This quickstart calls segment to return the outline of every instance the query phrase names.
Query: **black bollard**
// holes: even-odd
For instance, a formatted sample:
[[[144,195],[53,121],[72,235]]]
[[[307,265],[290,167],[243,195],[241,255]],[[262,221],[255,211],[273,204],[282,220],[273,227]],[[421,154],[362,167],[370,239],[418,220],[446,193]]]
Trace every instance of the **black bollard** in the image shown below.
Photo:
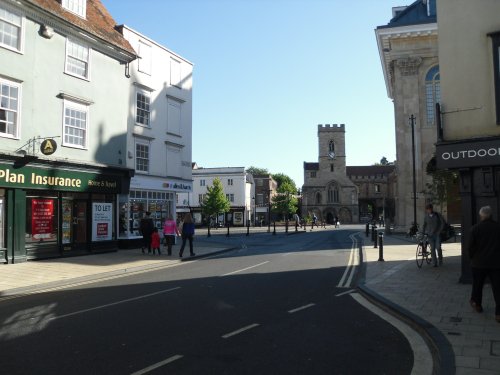
[[[296,220],[295,225],[295,232],[298,232],[298,223]]]
[[[366,226],[366,236],[368,239],[369,235],[369,224],[367,221]]]
[[[249,236],[250,232],[249,234],[250,224],[248,221],[247,226],[247,231],[246,236]]]
[[[374,248],[378,248],[378,237],[377,232],[375,232],[374,239]]]
[[[378,235],[379,241],[379,257],[378,261],[384,262],[383,253],[383,233],[381,230]]]
[[[274,220],[274,224],[273,235],[276,235],[276,223]]]
[[[285,228],[285,233],[288,233],[288,220],[286,220],[285,224],[286,230]]]
[[[227,232],[226,237],[229,237],[230,235],[230,227],[228,223],[227,228]]]
[[[210,227],[210,223],[208,226],[208,228],[207,237],[211,237]]]

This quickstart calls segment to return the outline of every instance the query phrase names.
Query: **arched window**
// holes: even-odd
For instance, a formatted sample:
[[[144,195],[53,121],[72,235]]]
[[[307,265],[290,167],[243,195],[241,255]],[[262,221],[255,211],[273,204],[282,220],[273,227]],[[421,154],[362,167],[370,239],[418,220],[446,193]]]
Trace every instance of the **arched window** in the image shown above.
[[[335,184],[330,184],[328,188],[328,203],[338,203],[339,201],[339,190],[337,185]]]
[[[329,152],[333,152],[335,151],[335,147],[334,142],[333,140],[329,142]]]
[[[434,125],[436,120],[435,117],[435,107],[436,103],[440,103],[441,99],[440,80],[439,65],[436,65],[429,70],[426,75],[425,81],[426,93],[426,105],[427,121],[427,125],[430,126]]]
[[[318,192],[316,194],[316,204],[321,204],[321,194],[322,193]]]

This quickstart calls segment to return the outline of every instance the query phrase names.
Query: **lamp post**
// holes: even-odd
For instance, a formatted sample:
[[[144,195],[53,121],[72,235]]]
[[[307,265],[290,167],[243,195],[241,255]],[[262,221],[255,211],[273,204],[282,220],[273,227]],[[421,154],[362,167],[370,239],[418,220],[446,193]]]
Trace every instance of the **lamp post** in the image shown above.
[[[268,233],[272,232],[271,231],[271,194],[272,190],[267,190],[268,196]]]
[[[412,135],[412,160],[413,166],[412,164],[413,178],[413,226],[414,228],[417,224],[417,220],[416,201],[417,197],[416,196],[416,173],[415,140],[415,127],[416,117],[412,114],[409,119],[411,127]]]

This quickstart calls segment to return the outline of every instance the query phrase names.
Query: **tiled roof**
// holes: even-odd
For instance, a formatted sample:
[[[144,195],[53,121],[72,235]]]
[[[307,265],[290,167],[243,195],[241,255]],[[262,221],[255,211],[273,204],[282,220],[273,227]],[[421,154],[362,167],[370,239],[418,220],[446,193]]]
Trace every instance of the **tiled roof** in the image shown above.
[[[304,162],[304,170],[309,170],[318,171],[319,169],[319,163],[312,163]]]
[[[133,56],[136,56],[135,51],[126,39],[115,29],[116,23],[115,21],[100,0],[87,0],[86,12],[86,19],[82,18],[63,8],[60,0],[25,0],[25,1],[50,13],[103,40],[125,51]]]
[[[349,176],[365,176],[380,175],[384,174],[388,175],[394,171],[395,167],[394,165],[389,165],[385,166],[381,165],[374,166],[346,166],[346,174]]]

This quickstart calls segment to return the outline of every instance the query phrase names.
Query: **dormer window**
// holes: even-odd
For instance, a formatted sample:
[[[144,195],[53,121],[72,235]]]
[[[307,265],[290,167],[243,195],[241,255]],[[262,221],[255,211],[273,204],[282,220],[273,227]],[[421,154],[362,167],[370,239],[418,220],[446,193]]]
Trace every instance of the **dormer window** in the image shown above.
[[[74,13],[83,18],[86,18],[86,0],[62,0],[62,7],[71,12]]]

